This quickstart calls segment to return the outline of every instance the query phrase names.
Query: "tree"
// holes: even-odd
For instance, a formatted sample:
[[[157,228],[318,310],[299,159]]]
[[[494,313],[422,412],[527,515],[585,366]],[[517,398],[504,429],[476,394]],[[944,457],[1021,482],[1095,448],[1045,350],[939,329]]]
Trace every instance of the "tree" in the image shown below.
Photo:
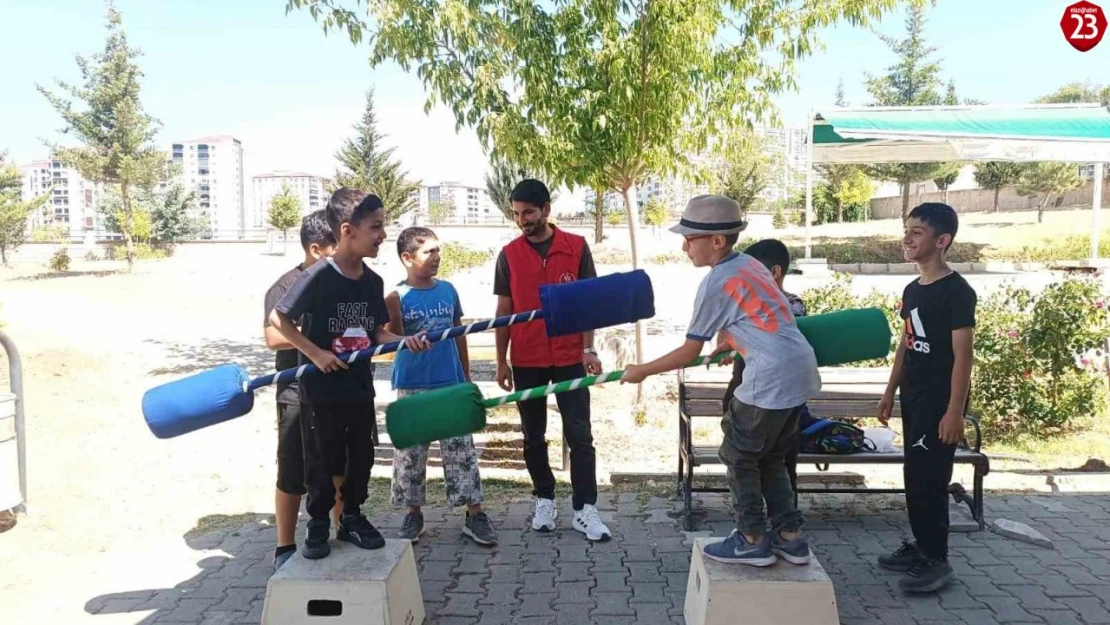
[[[1045,208],[1054,195],[1062,198],[1063,194],[1079,187],[1082,183],[1077,166],[1071,163],[1053,162],[1037,162],[1025,167],[1018,183],[1017,192],[1024,197],[1032,197],[1041,196],[1038,206],[1037,223],[1043,223],[1043,213]]]
[[[492,203],[497,206],[505,218],[511,222],[515,221],[510,198],[513,188],[522,180],[530,178],[545,180],[549,177],[542,173],[530,173],[518,164],[513,164],[502,158],[491,156],[489,164],[490,168],[485,175],[486,189]],[[554,202],[558,196],[557,191],[551,190],[551,201]]]
[[[948,194],[950,186],[955,183],[958,178],[960,173],[960,169],[951,169],[953,170],[944,171],[937,177],[933,179],[934,184],[943,192],[943,200],[946,204],[948,201]]]
[[[653,227],[653,230],[661,226],[666,222],[667,216],[667,210],[665,205],[658,199],[652,199],[645,204],[644,211],[644,219],[645,223]]]
[[[926,45],[924,34],[926,19],[926,6],[923,0],[914,0],[910,6],[905,23],[906,38],[901,40],[883,35],[879,36],[899,57],[899,61],[887,68],[887,74],[879,77],[869,76],[866,81],[867,88],[877,106],[937,106],[945,102],[958,103],[953,82],[948,84],[948,92],[943,99],[941,95],[940,63],[929,59],[937,48]],[[898,183],[902,191],[902,217],[904,221],[909,211],[910,184],[946,177],[959,169],[959,163],[898,163],[894,164],[879,164],[868,167],[869,174],[876,178]]]
[[[42,195],[29,201],[22,201],[22,172],[13,163],[5,162],[6,157],[5,153],[0,153],[0,264],[7,264],[7,252],[15,250],[24,243],[27,233],[28,219],[31,213],[45,203],[50,194],[49,189]]]
[[[447,221],[453,213],[453,208],[447,203],[439,200],[430,202],[428,207],[429,219],[432,225],[440,225]]]
[[[559,3],[505,3],[381,0],[367,4],[374,30],[340,0],[287,0],[287,10],[306,8],[325,30],[343,29],[355,43],[369,30],[372,66],[392,59],[406,70],[415,65],[427,91],[426,112],[438,101],[451,108],[458,126],[473,126],[481,142],[512,161],[551,174],[555,183],[621,192],[628,216],[633,268],[639,267],[638,210],[631,190],[649,174],[665,175],[689,168],[689,155],[703,153],[712,138],[722,139],[764,117],[777,121],[772,98],[787,89],[795,89],[795,62],[818,48],[817,31],[842,20],[866,27],[895,5],[897,0],[839,0],[769,6],[760,0],[733,0],[726,8],[717,0],[577,0]],[[643,322],[636,324],[636,362],[642,362]]]
[[[755,134],[749,134],[739,140],[734,142],[723,159],[723,164],[718,172],[717,192],[734,200],[740,204],[741,210],[747,213],[756,202],[772,177],[771,161],[764,149],[767,141]]]
[[[143,75],[135,61],[140,53],[128,45],[120,14],[110,0],[107,4],[107,38],[103,51],[93,56],[91,62],[78,56],[77,63],[85,84],[81,88],[57,80],[57,87],[85,105],[84,110],[75,110],[73,102],[56,95],[41,86],[37,87],[66,123],[64,133],[77,136],[84,146],[68,148],[52,146],[57,158],[90,181],[103,183],[108,187],[118,187],[120,195],[119,226],[124,237],[129,271],[133,269],[134,251],[135,217],[131,202],[133,191],[154,188],[164,169],[165,155],[152,145],[158,122],[144,112],[140,100],[140,80]]]
[[[168,243],[176,243],[177,241],[194,237],[201,231],[201,223],[189,214],[195,205],[197,196],[195,191],[186,192],[180,182],[174,182],[166,191],[156,196],[150,213],[153,227],[153,238],[158,241]]]
[[[849,164],[822,164],[815,167],[817,175],[829,185],[827,196],[835,206],[836,218],[837,223],[843,222],[845,217],[845,206],[850,205],[856,205],[869,202],[873,192],[871,181],[862,166]],[[838,82],[835,94],[835,107],[846,107],[850,104],[846,101],[843,79]]]
[[[981,188],[994,190],[993,208],[996,214],[999,209],[999,194],[1001,189],[1014,185],[1018,182],[1026,166],[1020,163],[1000,161],[978,163],[975,168],[974,177],[976,182]]]
[[[301,203],[300,199],[287,184],[283,184],[282,191],[271,199],[268,215],[268,221],[270,226],[283,232],[283,253],[285,252],[287,240],[287,231],[297,226],[301,219]]]
[[[354,126],[356,136],[346,140],[334,156],[340,163],[332,189],[343,187],[356,188],[376,195],[382,200],[386,221],[392,221],[418,207],[419,201],[420,181],[409,181],[407,171],[402,170],[400,162],[392,157],[395,148],[383,148],[384,135],[378,131],[374,102],[374,93],[372,89],[367,92],[366,104],[361,121]]]
[[[1037,99],[1036,102],[1041,103],[1063,104],[1070,103],[1105,103],[1110,97],[1110,85],[1104,86],[1088,82],[1073,82],[1065,85],[1052,93]]]

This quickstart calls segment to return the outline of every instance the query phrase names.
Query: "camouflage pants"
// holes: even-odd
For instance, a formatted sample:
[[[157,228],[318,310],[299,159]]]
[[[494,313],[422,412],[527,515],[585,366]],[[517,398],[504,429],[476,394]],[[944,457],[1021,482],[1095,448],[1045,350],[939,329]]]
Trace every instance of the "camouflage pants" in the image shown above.
[[[478,465],[478,456],[471,434],[439,440],[448,505],[452,507],[482,503],[482,493]],[[393,476],[391,492],[391,503],[396,506],[423,506],[426,502],[426,479],[429,445],[417,445],[406,449],[395,449],[393,457]],[[397,393],[398,399],[421,392],[422,390],[399,389]]]

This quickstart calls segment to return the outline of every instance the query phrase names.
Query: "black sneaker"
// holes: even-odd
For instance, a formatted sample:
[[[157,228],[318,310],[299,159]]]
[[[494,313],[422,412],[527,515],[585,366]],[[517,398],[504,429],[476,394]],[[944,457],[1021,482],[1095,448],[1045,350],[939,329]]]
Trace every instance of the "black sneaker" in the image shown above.
[[[384,537],[369,521],[363,514],[351,514],[343,513],[340,522],[340,528],[337,534],[337,539],[348,542],[365,549],[379,549],[385,546]]]
[[[302,549],[302,555],[308,559],[318,559],[323,558],[330,554],[330,546],[329,542],[330,534],[330,519],[309,519],[307,526],[307,534],[305,542]]]
[[[914,543],[903,541],[902,546],[891,554],[878,557],[879,566],[888,570],[899,572],[908,572],[917,562],[921,558],[921,554]]]
[[[424,519],[422,514],[416,514],[409,511],[403,519],[402,527],[399,533],[399,538],[409,540],[414,543],[418,542],[420,537],[424,532]]]
[[[484,512],[480,512],[473,516],[467,513],[463,530],[463,534],[470,537],[477,543],[481,545],[495,545],[498,539],[498,535],[489,518]]]
[[[899,580],[899,587],[903,592],[912,593],[930,593],[938,591],[948,585],[953,580],[953,570],[948,562],[935,560],[922,555],[914,565],[910,568],[905,577]]]

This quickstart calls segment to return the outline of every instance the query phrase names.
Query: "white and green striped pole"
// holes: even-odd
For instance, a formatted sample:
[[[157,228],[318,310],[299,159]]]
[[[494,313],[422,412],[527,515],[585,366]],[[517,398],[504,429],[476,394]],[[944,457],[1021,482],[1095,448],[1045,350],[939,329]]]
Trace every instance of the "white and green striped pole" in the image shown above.
[[[519,402],[596,385],[620,380],[624,373],[624,369],[603,374],[589,376],[522,390],[500,397],[487,399],[483,401],[486,408],[492,408],[510,403]],[[687,368],[715,363],[728,358],[738,358],[739,354],[735,351],[730,351],[711,356],[700,356],[682,367]]]

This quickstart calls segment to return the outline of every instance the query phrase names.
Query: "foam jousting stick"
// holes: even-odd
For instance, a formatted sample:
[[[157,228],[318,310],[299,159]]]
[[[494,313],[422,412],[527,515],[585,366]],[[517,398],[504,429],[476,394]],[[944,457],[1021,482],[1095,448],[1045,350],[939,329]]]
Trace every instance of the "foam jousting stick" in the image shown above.
[[[485,428],[487,409],[515,402],[533,399],[620,380],[625,371],[618,370],[603,374],[589,376],[522,390],[500,397],[484,399],[478,386],[473,383],[464,383],[405,397],[390,404],[386,412],[386,423],[391,442],[395,448],[403,449],[416,445],[475,432]],[[737,352],[731,351],[712,356],[701,356],[686,364],[685,368],[718,362],[728,357],[739,357]]]
[[[643,269],[572,282],[546,285],[540,287],[541,309],[514,314],[452,328],[426,337],[432,342],[519,323],[543,320],[548,337],[562,336],[652,318],[655,314],[652,284]],[[308,374],[320,374],[316,366],[308,364],[251,379],[244,368],[235,364],[228,364],[152,388],[143,395],[142,406],[145,422],[157,438],[171,438],[248,414],[253,409],[254,390],[279,382],[290,382]],[[351,363],[403,349],[404,342],[394,342],[344,355],[344,361]]]
[[[523,390],[502,397],[484,399],[478,386],[473,383],[465,383],[406,397],[391,404],[386,410],[386,425],[392,444],[400,449],[479,431],[485,427],[487,409],[513,402],[523,401],[619,380],[625,371],[614,371],[606,374],[585,377]],[[819,366],[831,366],[889,355],[891,331],[882,310],[872,308],[848,310],[799,318],[797,322],[803,334],[814,348]],[[728,357],[740,357],[732,350],[713,357],[702,356],[681,367],[686,368],[717,362]]]

